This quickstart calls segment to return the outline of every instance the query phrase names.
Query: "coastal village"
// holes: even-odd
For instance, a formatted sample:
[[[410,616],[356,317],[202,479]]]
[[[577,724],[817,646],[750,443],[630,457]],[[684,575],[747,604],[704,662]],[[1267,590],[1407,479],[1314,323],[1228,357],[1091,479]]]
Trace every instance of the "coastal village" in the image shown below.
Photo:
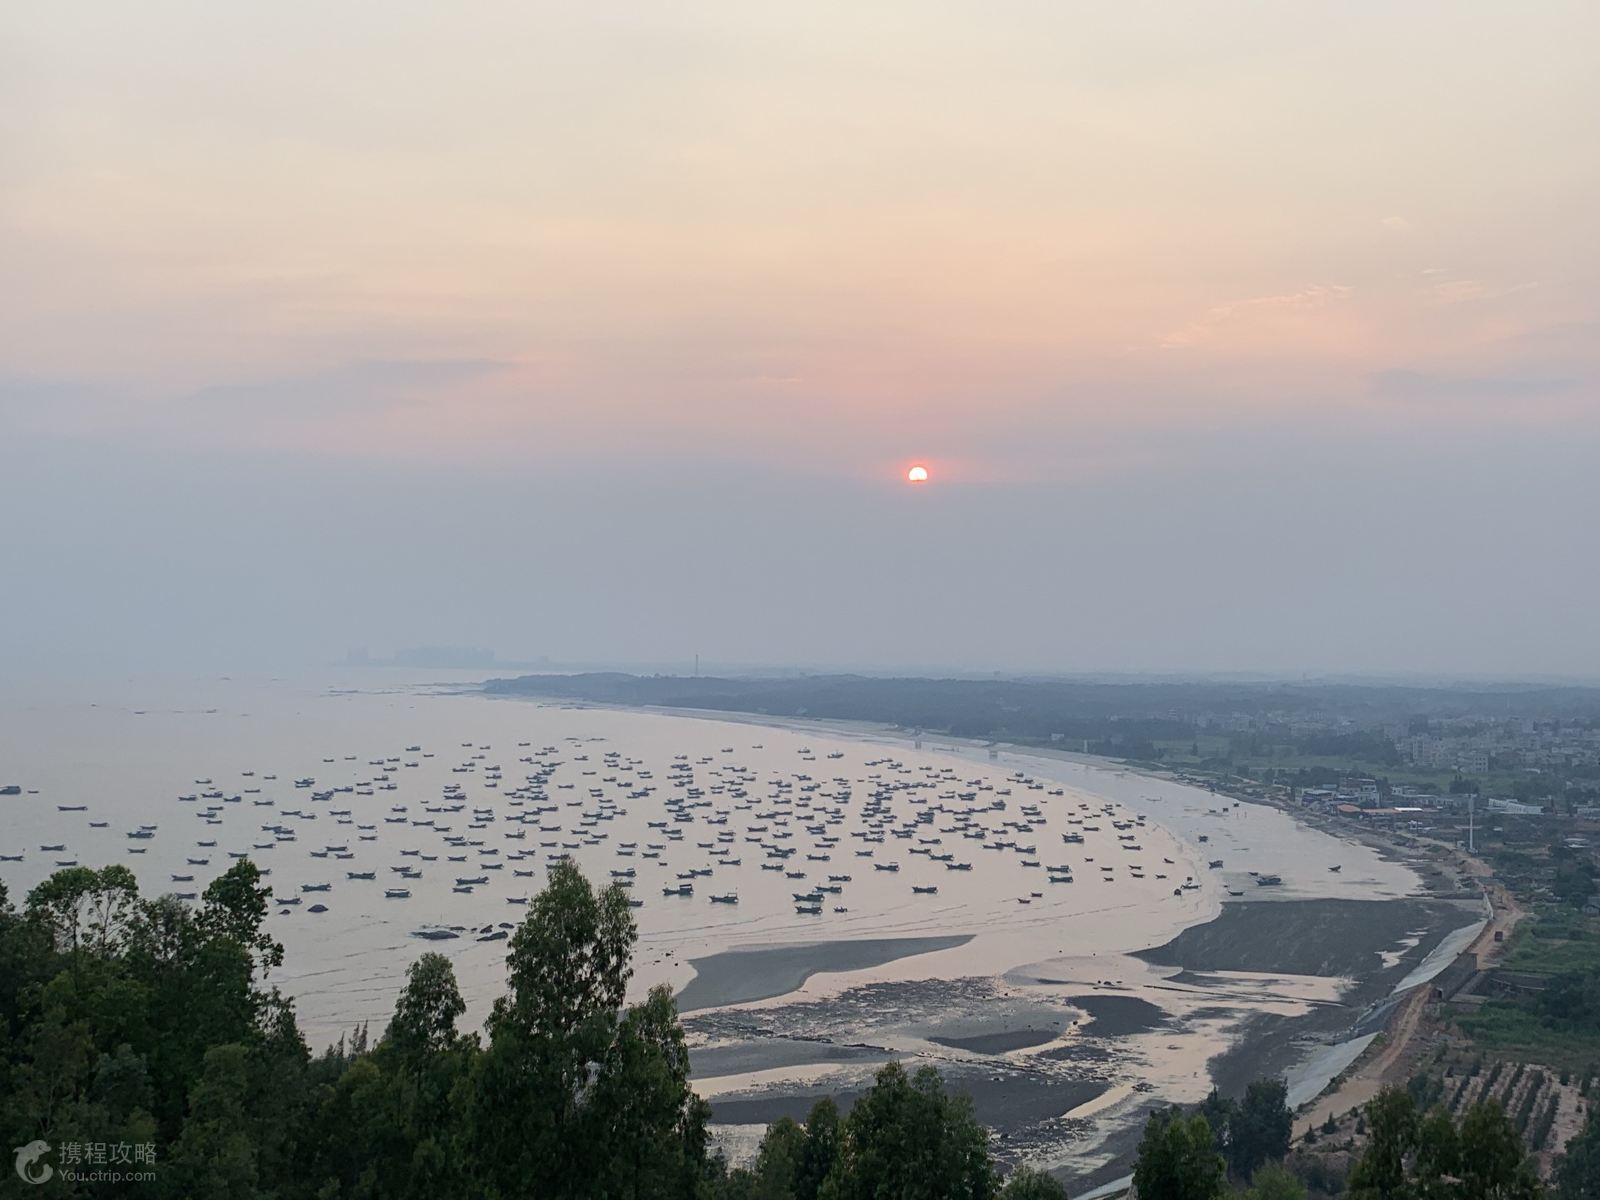
[[[1439,898],[1482,897],[1487,921],[1481,931],[1440,974],[1401,997],[1363,1056],[1295,1116],[1295,1145],[1287,1164],[1314,1197],[1340,1195],[1366,1140],[1365,1106],[1386,1086],[1403,1086],[1423,1109],[1439,1105],[1458,1117],[1480,1100],[1497,1099],[1535,1158],[1541,1176],[1549,1180],[1562,1149],[1582,1131],[1600,1082],[1600,1038],[1582,1014],[1564,1014],[1565,993],[1600,974],[1600,811],[1584,784],[1552,786],[1543,805],[1505,795],[1480,795],[1475,776],[1515,768],[1532,775],[1593,767],[1600,759],[1600,731],[1590,728],[1555,729],[1513,719],[1490,731],[1410,738],[1405,747],[1408,765],[1451,770],[1455,789],[1393,783],[1381,776],[1350,774],[1330,785],[1297,787],[1202,772],[1178,772],[1181,780],[1296,812],[1307,821],[1368,843],[1412,865]]]
[[[1144,680],[887,680],[842,676],[760,680],[580,676],[491,683],[510,693],[537,689],[587,701],[752,711],[775,717],[873,719],[914,734],[962,736],[998,750],[1009,744],[1120,764],[1130,771],[1192,784],[1229,799],[1273,806],[1312,828],[1363,844],[1416,873],[1424,897],[1482,915],[1439,974],[1401,984],[1389,1000],[1352,1017],[1342,1030],[1309,1035],[1319,1045],[1367,1044],[1320,1094],[1297,1106],[1286,1166],[1313,1199],[1341,1196],[1372,1140],[1365,1108],[1388,1088],[1401,1088],[1418,1109],[1464,1120],[1484,1100],[1495,1100],[1547,1184],[1572,1146],[1592,1142],[1591,1098],[1600,1080],[1600,784],[1600,692],[1566,686]]]
[[[1131,722],[1107,717],[1092,744],[1095,770],[1114,759],[1133,803],[1157,805],[1154,815],[1074,795],[1054,781],[994,765],[1009,737],[965,742],[972,765],[926,763],[846,743],[825,750],[801,734],[765,728],[748,742],[641,743],[636,757],[593,732],[509,743],[482,736],[432,749],[422,742],[303,762],[194,780],[126,829],[73,795],[10,790],[65,832],[0,856],[9,863],[74,867],[54,854],[129,857],[197,898],[201,868],[247,857],[276,859],[267,918],[286,935],[334,928],[341,912],[383,913],[411,937],[491,958],[513,937],[515,916],[537,904],[535,875],[584,857],[656,934],[638,965],[667,977],[680,969],[660,918],[683,912],[732,939],[750,919],[872,932],[859,922],[888,900],[951,925],[951,901],[992,893],[1018,920],[1049,927],[1054,897],[1091,892],[1154,907],[1185,905],[1208,873],[1229,870],[1223,918],[1189,928],[1149,961],[1171,973],[1320,977],[1330,985],[1304,1026],[1241,1006],[1236,1029],[1193,1056],[1226,1105],[1328,1048],[1340,1062],[1282,1105],[1288,1153],[1275,1156],[1313,1199],[1341,1197],[1371,1144],[1369,1107],[1390,1087],[1459,1121],[1491,1098],[1546,1179],[1587,1124],[1600,1073],[1600,1014],[1586,1009],[1600,970],[1600,821],[1595,818],[1592,720],[1481,721],[1462,736],[1561,756],[1515,766],[1492,751],[1485,773],[1409,762],[1390,732],[1436,726],[1434,717],[1376,729],[1336,717],[1242,721],[1138,717],[1136,740],[1121,740]],[[1082,1081],[1064,1052],[1103,1054],[1137,1076],[1140,1028],[1112,1034],[1142,1001],[1108,964],[1079,979],[1058,963],[1032,984],[1012,979],[1010,995],[955,981],[947,1008],[997,1011],[1036,984],[1024,1028],[946,1023],[937,989],[871,982],[827,1009],[759,990],[716,997],[712,970],[694,1000],[680,994],[692,1054],[727,1065],[699,1073],[714,1122],[729,1130],[772,1127],[791,1097],[759,1094],[743,1078],[795,1070],[793,1054],[832,1039],[853,1055],[887,1036],[913,1037],[994,1127],[996,1160],[1015,1170],[1033,1153],[1054,1164],[1097,1112],[1099,1089],[1135,1116],[1072,1186],[1113,1197],[1158,1084],[1096,1068]],[[1158,840],[1182,807],[1143,795],[1152,777],[1188,784],[1200,833],[1194,856]],[[1331,841],[1313,862],[1269,845],[1263,827],[1300,825],[1374,850],[1366,870]],[[1328,922],[1374,920],[1409,904],[1389,937],[1335,952]],[[1045,988],[1066,989],[1086,1028],[1047,1028],[1036,1059],[1031,1041],[997,1043],[1052,1024]],[[1302,921],[1294,885],[1308,873],[1345,892]],[[907,1014],[927,1006],[914,1033],[874,1028],[861,1005]],[[1154,1038],[1174,1052],[1180,1025],[1149,1004]],[[1213,960],[1216,945],[1265,946],[1256,962]],[[176,843],[168,827],[187,815],[201,841]],[[1064,1120],[1061,1084],[1086,1089]],[[326,823],[338,830],[333,844],[305,839]],[[1452,914],[1425,929],[1423,912]]]

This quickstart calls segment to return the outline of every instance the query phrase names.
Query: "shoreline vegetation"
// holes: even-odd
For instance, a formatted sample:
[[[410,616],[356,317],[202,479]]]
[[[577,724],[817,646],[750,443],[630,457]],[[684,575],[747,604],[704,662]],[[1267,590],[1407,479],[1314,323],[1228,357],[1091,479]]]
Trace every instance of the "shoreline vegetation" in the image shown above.
[[[1428,753],[1449,752],[1470,733],[1494,732],[1514,713],[1519,721],[1584,732],[1571,747],[1593,746],[1600,723],[1600,686],[1556,683],[1412,684],[1350,681],[1102,680],[1047,677],[935,678],[821,674],[734,677],[645,675],[597,672],[490,678],[481,687],[488,694],[531,695],[588,703],[886,725],[909,731],[1025,747],[1054,747],[1159,769],[1191,770],[1224,778],[1264,777],[1311,787],[1354,772],[1443,792],[1464,778],[1481,794],[1542,794],[1516,766],[1524,756],[1510,747],[1474,765],[1465,754],[1454,761],[1412,761],[1405,744],[1417,739]],[[1562,765],[1546,757],[1537,776],[1575,785],[1581,795],[1600,798],[1600,767]]]
[[[1063,1200],[1067,1192],[1048,1175],[1022,1168],[1003,1178],[987,1132],[934,1068],[887,1063],[846,1116],[824,1098],[804,1120],[773,1121],[750,1168],[731,1168],[708,1147],[708,1107],[691,1089],[683,1028],[666,987],[625,1003],[637,934],[623,888],[594,889],[574,865],[558,864],[508,944],[506,986],[479,1034],[457,1028],[465,1008],[449,958],[430,952],[414,962],[381,1038],[360,1027],[318,1056],[308,1050],[289,1003],[269,982],[284,953],[262,929],[270,893],[247,858],[209,885],[200,904],[142,897],[125,867],[62,869],[32,891],[19,911],[0,890],[1,1132],[51,1158],[39,1195],[184,1197],[188,1200],[333,1200],[386,1197],[443,1200],[532,1194],[574,1200],[942,1200]],[[1139,1144],[1134,1174],[1142,1200],[1294,1200],[1309,1194],[1289,1168],[1291,1119],[1283,1080],[1254,1080],[1236,1102],[1214,1095],[1193,1114],[1165,1108],[1150,1115]],[[1354,1198],[1426,1195],[1534,1200],[1541,1193],[1520,1140],[1496,1101],[1479,1101],[1456,1123],[1441,1106],[1426,1113],[1407,1091],[1386,1089],[1366,1108],[1365,1146],[1349,1178]],[[71,1169],[65,1147],[108,1142],[145,1147],[146,1177],[133,1184]],[[1578,1182],[1600,1142],[1600,1122],[1592,1121],[1561,1169]]]
[[[1337,1161],[1329,1140],[1338,1136],[1346,1150],[1361,1139],[1361,1113],[1385,1088],[1414,1083],[1431,1069],[1448,1079],[1460,1066],[1440,1065],[1439,1038],[1466,1034],[1492,1053],[1549,1061],[1563,1050],[1587,1056],[1600,1044],[1600,1019],[1574,1018],[1569,1000],[1584,978],[1600,978],[1600,918],[1577,929],[1572,917],[1543,918],[1519,930],[1523,916],[1546,909],[1550,874],[1563,894],[1581,901],[1585,884],[1600,893],[1600,874],[1581,850],[1575,867],[1569,851],[1515,816],[1481,821],[1478,838],[1501,843],[1468,855],[1464,818],[1442,820],[1443,835],[1405,835],[1329,818],[1291,803],[1294,786],[1320,786],[1355,773],[1376,774],[1386,795],[1391,781],[1441,793],[1506,794],[1537,800],[1539,788],[1564,790],[1546,809],[1568,813],[1598,794],[1583,770],[1556,773],[1533,785],[1496,765],[1477,778],[1397,767],[1389,735],[1357,736],[1318,746],[1320,757],[1278,746],[1265,770],[1242,754],[1204,761],[1208,749],[1193,736],[1196,712],[1333,705],[1367,725],[1409,717],[1413,729],[1440,725],[1416,713],[1446,711],[1450,722],[1497,721],[1514,708],[1527,729],[1596,728],[1600,689],[1568,686],[1397,687],[1357,685],[1081,683],[1049,680],[889,680],[842,676],[770,680],[696,680],[599,675],[495,680],[485,686],[486,693],[616,707],[649,707],[690,715],[904,739],[948,739],[974,749],[1015,751],[1211,787],[1220,795],[1267,804],[1310,826],[1411,864],[1424,878],[1426,895],[1478,903],[1490,916],[1455,964],[1471,959],[1482,967],[1469,991],[1503,961],[1513,967],[1564,967],[1572,982],[1551,1002],[1495,998],[1477,1010],[1439,1004],[1433,986],[1410,984],[1371,1012],[1368,1047],[1307,1105],[1297,1140],[1322,1143],[1314,1174],[1331,1172],[1341,1187],[1351,1161]],[[1533,1125],[1539,1136],[1541,1173],[1552,1178],[1560,1148],[1583,1128],[1589,1081],[1600,1067],[1576,1072],[1564,1100],[1552,1076],[1548,1092],[1517,1101],[1539,1111],[1518,1113],[1518,1133]],[[1242,1073],[1224,1058],[1213,1064],[1213,1076],[1239,1087]],[[1516,842],[1546,841],[1531,867]],[[1452,1088],[1457,1116],[1467,1111],[1458,1099],[1479,1091]],[[1157,727],[1181,710],[1185,729]],[[1190,933],[1223,928],[1222,916]],[[1252,1036],[1248,1054],[1259,1054],[1263,1040]]]

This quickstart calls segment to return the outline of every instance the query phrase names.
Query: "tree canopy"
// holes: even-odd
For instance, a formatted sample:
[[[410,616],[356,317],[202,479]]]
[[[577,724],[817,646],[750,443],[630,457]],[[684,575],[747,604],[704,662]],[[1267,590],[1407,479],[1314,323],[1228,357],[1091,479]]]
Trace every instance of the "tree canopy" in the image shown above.
[[[688,1050],[671,993],[658,987],[627,1003],[636,932],[624,891],[594,888],[573,865],[559,864],[508,944],[506,986],[479,1032],[461,1028],[467,1007],[449,957],[428,952],[411,965],[382,1036],[373,1043],[360,1027],[321,1054],[310,1054],[289,1003],[270,982],[284,952],[264,929],[270,893],[247,859],[211,883],[199,905],[143,896],[125,869],[64,869],[31,891],[19,912],[0,884],[0,1145],[124,1143],[156,1147],[156,1170],[138,1194],[181,1200],[713,1200],[1058,1200],[1066,1193],[1051,1175],[1022,1166],[1005,1175],[967,1098],[951,1091],[935,1068],[886,1064],[844,1114],[831,1098],[818,1101],[802,1122],[782,1118],[768,1127],[753,1162],[730,1169],[709,1144],[709,1109],[690,1087]],[[1478,1105],[1456,1122],[1442,1108],[1423,1113],[1407,1091],[1384,1091],[1367,1109],[1368,1144],[1349,1181],[1354,1200],[1534,1200],[1540,1189],[1516,1131],[1497,1105]],[[1193,1113],[1161,1108],[1147,1122],[1133,1175],[1141,1200],[1218,1200],[1233,1186],[1251,1200],[1301,1200],[1305,1190],[1281,1167],[1291,1131],[1283,1081],[1259,1080],[1234,1101],[1213,1095]],[[1593,1120],[1560,1162],[1556,1195],[1564,1200],[1600,1195],[1600,1126]],[[29,1195],[105,1197],[129,1194],[126,1186],[57,1174]]]
[[[1211,1124],[1200,1112],[1185,1117],[1178,1109],[1157,1110],[1149,1117],[1139,1149],[1133,1180],[1141,1200],[1215,1200],[1226,1193],[1226,1160],[1217,1148]]]
[[[1403,1088],[1386,1088],[1364,1109],[1369,1141],[1349,1180],[1350,1200],[1536,1200],[1544,1193],[1520,1138],[1497,1101],[1478,1102],[1457,1122],[1442,1106],[1423,1114],[1410,1093]]]

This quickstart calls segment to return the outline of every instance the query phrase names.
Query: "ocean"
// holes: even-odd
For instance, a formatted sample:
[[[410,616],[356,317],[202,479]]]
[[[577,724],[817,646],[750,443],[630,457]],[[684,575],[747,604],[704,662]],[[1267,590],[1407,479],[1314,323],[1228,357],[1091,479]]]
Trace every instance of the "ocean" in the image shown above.
[[[382,1030],[411,961],[430,949],[451,956],[475,1023],[504,988],[505,937],[547,876],[553,855],[569,855],[596,884],[625,879],[638,902],[634,991],[662,982],[684,993],[697,1082],[737,1127],[824,1092],[847,1092],[886,1056],[924,1056],[956,1070],[1024,1067],[1023,1083],[996,1091],[997,1110],[1029,1128],[1050,1120],[1074,1128],[1130,1112],[1152,1089],[1172,1100],[1196,1099],[1210,1088],[1206,1065],[1262,1013],[1290,1018],[1335,1004],[1349,981],[1335,973],[1232,972],[1206,982],[1174,984],[1176,972],[1135,956],[1214,920],[1226,904],[1403,900],[1417,895],[1417,876],[1365,847],[1307,828],[1283,812],[1066,755],[1020,752],[850,725],[806,726],[722,716],[582,707],[481,695],[477,675],[373,669],[274,679],[217,678],[18,688],[0,693],[0,782],[25,789],[0,799],[0,854],[0,875],[16,904],[61,862],[129,865],[146,894],[199,892],[242,853],[267,870],[277,903],[267,921],[287,956],[270,980],[294,998],[301,1026],[316,1047],[363,1023]],[[1402,928],[1372,950],[1403,975],[1440,943]],[[1147,1088],[1083,1051],[1096,1038],[1111,1039]],[[1078,1141],[1038,1141],[1045,1165]],[[1085,997],[1094,991],[1118,996],[1115,1012]]]

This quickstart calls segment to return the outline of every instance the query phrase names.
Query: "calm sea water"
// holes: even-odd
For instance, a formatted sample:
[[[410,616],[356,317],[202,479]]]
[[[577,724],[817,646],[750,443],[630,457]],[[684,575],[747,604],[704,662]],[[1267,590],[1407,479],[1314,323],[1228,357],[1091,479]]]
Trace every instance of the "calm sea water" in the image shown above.
[[[429,948],[452,956],[476,1017],[503,985],[504,942],[477,940],[519,920],[557,853],[568,855],[599,883],[631,870],[640,937],[637,984],[687,981],[687,958],[736,946],[948,933],[980,934],[967,965],[984,968],[983,943],[1012,958],[1139,948],[1213,914],[1227,881],[1245,881],[1244,864],[1284,874],[1284,894],[1403,894],[1410,881],[1369,855],[1338,878],[1326,874],[1327,842],[1268,810],[1234,810],[1205,793],[1074,763],[987,756],[964,747],[913,746],[907,741],[643,712],[572,708],[469,694],[467,677],[404,678],[372,670],[305,680],[210,679],[13,691],[0,697],[0,780],[27,790],[0,800],[0,853],[24,857],[0,866],[15,903],[60,862],[133,867],[146,893],[199,891],[243,852],[269,871],[276,896],[300,903],[275,907],[269,925],[288,953],[275,981],[296,997],[302,1025],[318,1041],[360,1021],[384,1022],[408,964]],[[797,913],[794,895],[827,884],[818,915]],[[688,897],[662,895],[684,872],[705,871]],[[1050,865],[1070,867],[1074,883],[1047,883]],[[430,943],[417,935],[442,928],[459,936]]]

